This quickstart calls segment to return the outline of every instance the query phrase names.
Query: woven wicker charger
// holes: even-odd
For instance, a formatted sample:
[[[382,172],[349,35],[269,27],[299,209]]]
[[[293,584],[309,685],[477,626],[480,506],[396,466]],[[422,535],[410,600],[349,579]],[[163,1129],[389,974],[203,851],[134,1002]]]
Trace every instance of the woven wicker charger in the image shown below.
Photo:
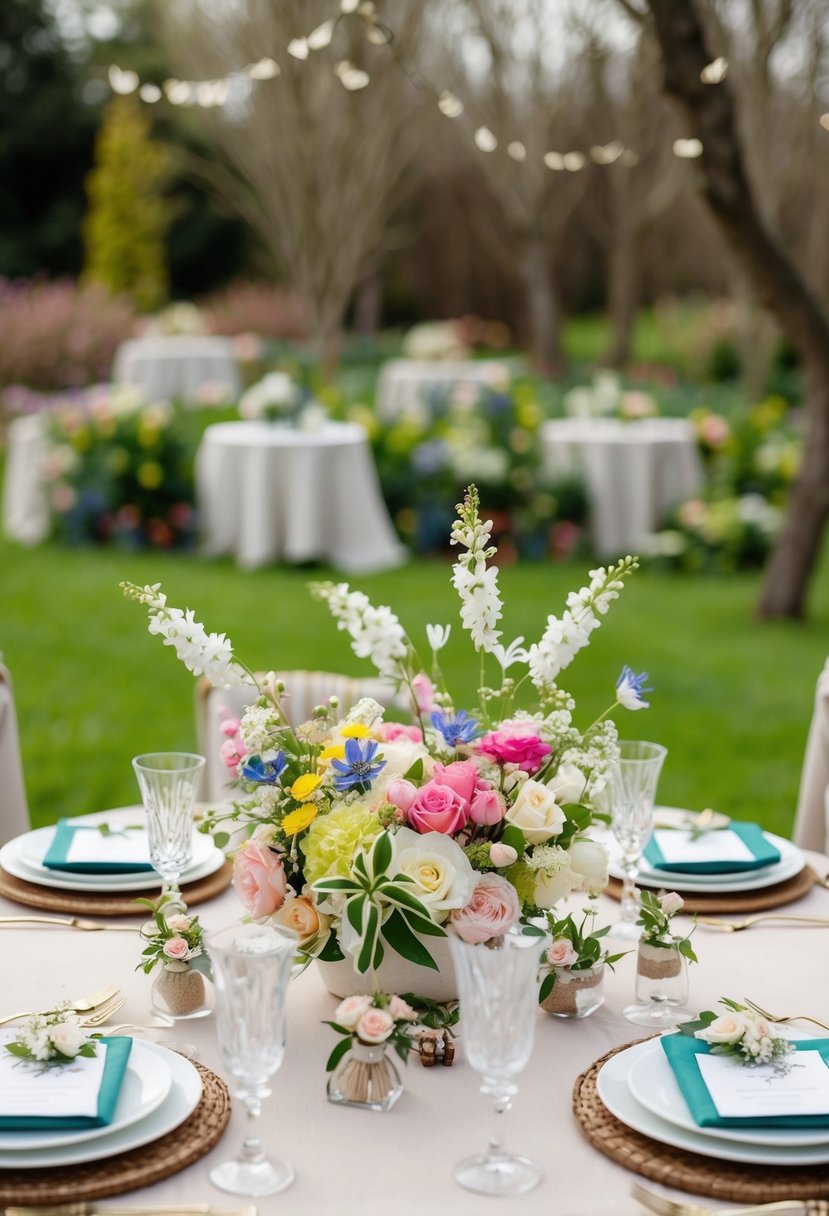
[[[759,890],[727,893],[716,893],[682,892],[685,911],[691,913],[730,913],[739,914],[772,909],[787,905],[806,895],[816,882],[816,875],[807,864],[798,874],[783,882]],[[617,900],[621,899],[623,885],[620,879],[611,878],[604,893]],[[670,881],[666,880],[665,889],[672,889]]]
[[[41,1169],[0,1169],[0,1204],[39,1205],[84,1200],[90,1201],[135,1190],[152,1184],[181,1171],[208,1153],[223,1135],[230,1116],[231,1104],[227,1087],[221,1079],[201,1064],[193,1062],[201,1076],[203,1087],[202,1096],[194,1112],[176,1131],[144,1146],[99,1161]]]
[[[130,915],[146,917],[147,913],[133,902],[140,897],[157,899],[160,893],[160,883],[147,889],[109,895],[104,893],[73,891],[43,886],[17,878],[0,868],[0,894],[15,902],[33,908],[79,915],[122,916]],[[215,897],[226,889],[232,878],[232,864],[227,862],[213,874],[180,887],[188,908]]]
[[[743,1164],[714,1159],[663,1144],[632,1130],[612,1115],[602,1103],[596,1088],[597,1076],[604,1062],[633,1044],[627,1044],[606,1053],[577,1078],[573,1092],[573,1112],[587,1140],[607,1157],[637,1174],[656,1182],[697,1195],[749,1204],[798,1199],[829,1199],[829,1166],[787,1167],[769,1166],[756,1162]]]

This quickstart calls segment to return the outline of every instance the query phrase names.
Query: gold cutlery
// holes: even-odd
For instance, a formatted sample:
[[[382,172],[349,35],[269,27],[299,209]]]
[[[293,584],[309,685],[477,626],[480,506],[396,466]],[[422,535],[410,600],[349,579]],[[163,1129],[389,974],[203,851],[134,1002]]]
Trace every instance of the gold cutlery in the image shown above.
[[[758,1006],[757,1004],[747,998],[743,998],[744,1002],[757,1013],[768,1021],[782,1024],[800,1020],[809,1022],[826,1030],[829,1030],[829,1025],[807,1015],[794,1015],[780,1016],[774,1015]]]
[[[0,917],[0,927],[9,925],[28,924],[59,925],[85,931],[98,931],[102,930],[128,932],[139,932],[139,926],[118,924],[105,924],[79,917],[66,918],[42,916],[23,916],[7,916]]]
[[[0,1018],[0,1025],[22,1018],[26,1018],[46,1013],[54,1013],[64,1011],[68,1013],[91,1013],[112,999],[120,991],[116,985],[99,991],[85,997],[75,998],[68,1001],[59,1008],[55,1007],[49,1009],[37,1011],[22,1011]]]
[[[61,1204],[52,1206],[18,1207],[8,1207],[4,1209],[5,1216],[257,1216],[257,1208],[252,1205],[234,1209],[219,1209],[208,1204],[188,1205],[142,1205],[141,1207],[112,1205],[92,1201]]]
[[[829,926],[829,919],[821,918],[814,916],[778,913],[764,913],[733,921],[729,921],[719,918],[697,915],[696,920],[699,925],[718,929],[727,932],[738,932],[749,928],[762,922],[771,921],[793,922],[814,927],[824,927]]]
[[[658,1216],[829,1216],[829,1202],[822,1200],[787,1200],[741,1208],[714,1209],[695,1203],[677,1202],[653,1193],[635,1183],[631,1186],[631,1194],[640,1203]]]
[[[126,1002],[126,998],[120,997],[116,997],[99,1009],[88,1015],[83,1018],[81,1025],[87,1028],[102,1026],[112,1015],[122,1008]]]

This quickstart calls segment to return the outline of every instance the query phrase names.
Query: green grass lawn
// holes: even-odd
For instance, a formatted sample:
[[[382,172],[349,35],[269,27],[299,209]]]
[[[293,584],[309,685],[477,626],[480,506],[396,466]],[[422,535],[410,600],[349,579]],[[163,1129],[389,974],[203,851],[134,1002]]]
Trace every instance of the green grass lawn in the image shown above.
[[[130,757],[145,750],[194,748],[193,678],[146,628],[145,610],[121,597],[118,581],[162,582],[172,605],[192,608],[209,629],[225,630],[251,667],[325,667],[370,675],[369,666],[354,657],[323,606],[310,599],[305,583],[330,572],[281,567],[247,574],[227,562],[206,562],[194,557],[41,547],[30,552],[0,540],[0,648],[14,676],[29,802],[34,823],[136,801]],[[577,697],[579,724],[586,725],[609,703],[622,662],[650,673],[652,709],[634,715],[617,712],[622,735],[655,739],[670,749],[658,795],[664,803],[699,808],[709,806],[786,833],[791,826],[815,680],[826,654],[829,598],[825,579],[817,579],[810,623],[761,625],[752,620],[758,579],[750,575],[704,579],[639,572],[561,682]],[[374,601],[392,604],[417,643],[422,642],[425,623],[457,621],[456,598],[449,584],[450,564],[437,560],[354,580]],[[506,635],[537,639],[548,612],[560,613],[567,591],[584,581],[584,568],[526,564],[502,570]],[[478,664],[457,624],[443,666],[460,707],[473,695]]]

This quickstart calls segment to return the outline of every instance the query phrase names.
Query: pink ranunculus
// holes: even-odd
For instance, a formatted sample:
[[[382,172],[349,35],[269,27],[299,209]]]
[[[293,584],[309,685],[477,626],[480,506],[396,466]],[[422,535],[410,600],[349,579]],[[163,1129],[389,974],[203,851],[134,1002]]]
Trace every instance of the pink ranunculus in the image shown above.
[[[397,995],[393,995],[390,1000],[388,1010],[392,1018],[396,1020],[416,1021],[419,1015],[407,1002]]]
[[[507,879],[497,874],[489,873],[479,878],[469,902],[465,907],[451,913],[451,923],[460,937],[468,943],[480,943],[505,934],[517,923],[521,913],[521,908],[516,890]]]
[[[238,851],[234,860],[233,884],[247,911],[254,921],[264,921],[282,906],[286,895],[287,885],[283,864],[279,857],[266,846],[251,838]]]
[[[500,868],[506,867],[512,865],[518,858],[517,850],[511,846],[500,842],[496,842],[491,846],[490,855],[490,860],[493,866]]]
[[[365,1043],[378,1044],[388,1039],[394,1027],[394,1021],[388,1010],[371,1007],[358,1020],[355,1028],[358,1039]]]
[[[235,769],[241,761],[247,754],[247,750],[240,740],[228,739],[222,744],[220,751],[220,756],[223,763],[230,769]]]
[[[383,742],[393,742],[403,739],[407,739],[417,743],[422,742],[422,732],[419,727],[395,722],[382,722],[375,732],[376,736]]]
[[[435,763],[432,779],[439,784],[446,786],[456,791],[464,802],[468,804],[472,798],[479,776],[477,767],[472,760],[465,760],[451,763],[445,766],[439,763]]]
[[[578,961],[578,953],[568,938],[554,939],[547,952],[547,960],[553,967],[569,967]]]
[[[422,672],[413,677],[412,686],[415,693],[419,711],[427,714],[431,712],[434,707],[433,703],[433,699],[435,688],[431,680]]]
[[[469,817],[475,824],[490,826],[500,822],[504,816],[505,804],[500,794],[493,788],[476,790],[470,805]]]
[[[531,774],[538,772],[547,757],[552,751],[551,747],[523,723],[507,723],[498,730],[483,736],[478,743],[479,752],[502,764],[513,764],[526,773]]]
[[[452,836],[463,828],[467,820],[467,806],[456,791],[432,780],[418,790],[407,812],[408,821],[417,832],[424,833],[433,831]]]
[[[219,729],[222,734],[229,738],[232,738],[239,733],[241,723],[238,718],[228,718],[221,722]]]
[[[174,936],[166,941],[162,948],[165,955],[171,959],[180,961],[186,959],[190,951],[190,947],[185,939],[179,936]]]
[[[386,792],[386,799],[403,812],[407,812],[417,796],[418,788],[410,781],[403,778],[397,778],[390,783]]]

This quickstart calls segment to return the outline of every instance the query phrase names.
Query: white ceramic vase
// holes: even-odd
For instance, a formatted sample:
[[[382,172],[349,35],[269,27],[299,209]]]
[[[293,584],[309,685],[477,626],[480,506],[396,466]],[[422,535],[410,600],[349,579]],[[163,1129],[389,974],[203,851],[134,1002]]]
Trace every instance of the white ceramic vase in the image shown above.
[[[382,965],[374,972],[376,988],[389,994],[412,993],[443,1003],[457,998],[457,986],[447,938],[430,937],[426,944],[438,967],[438,971],[412,963],[387,947]],[[371,973],[361,974],[356,971],[353,959],[349,956],[337,962],[316,961],[320,975],[329,992],[340,998],[372,991]]]

